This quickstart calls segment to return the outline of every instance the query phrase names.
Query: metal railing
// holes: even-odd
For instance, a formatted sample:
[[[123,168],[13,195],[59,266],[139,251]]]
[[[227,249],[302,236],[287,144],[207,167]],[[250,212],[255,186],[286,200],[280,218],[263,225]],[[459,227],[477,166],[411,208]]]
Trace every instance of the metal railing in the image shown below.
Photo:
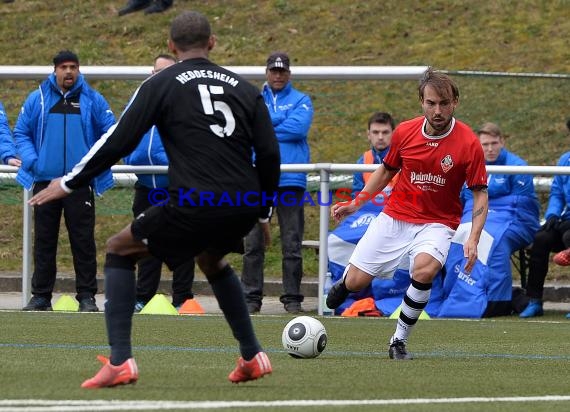
[[[296,79],[302,80],[417,80],[424,73],[428,66],[295,66],[292,70]],[[145,80],[152,72],[152,66],[81,66],[80,71],[87,78],[91,80]],[[53,66],[0,66],[0,80],[12,79],[17,80],[26,80],[43,79],[53,72]],[[223,66],[249,80],[265,80],[265,66]]]

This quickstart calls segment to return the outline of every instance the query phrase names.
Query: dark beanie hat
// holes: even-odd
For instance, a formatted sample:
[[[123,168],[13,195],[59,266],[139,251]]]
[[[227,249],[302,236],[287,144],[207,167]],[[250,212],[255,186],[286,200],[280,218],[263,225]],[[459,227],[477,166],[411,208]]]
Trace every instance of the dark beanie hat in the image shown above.
[[[59,51],[54,57],[53,60],[54,66],[58,67],[57,66],[65,62],[69,62],[69,61],[77,63],[79,66],[79,60],[76,54],[69,50],[61,50],[63,51]]]

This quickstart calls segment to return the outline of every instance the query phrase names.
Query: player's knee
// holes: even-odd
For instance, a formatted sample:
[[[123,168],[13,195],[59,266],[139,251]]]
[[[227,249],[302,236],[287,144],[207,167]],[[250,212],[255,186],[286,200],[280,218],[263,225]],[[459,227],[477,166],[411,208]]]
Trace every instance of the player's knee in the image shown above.
[[[109,238],[106,243],[106,252],[109,253],[120,255],[124,255],[125,250],[125,246],[123,241],[122,243],[120,236],[116,235],[114,235]]]
[[[414,269],[412,276],[413,279],[421,283],[432,283],[432,282],[435,277],[438,271],[434,271],[425,267],[423,268]]]
[[[346,275],[345,280],[345,285],[348,290],[353,292],[357,292],[367,287],[371,282],[373,278],[371,275],[351,265]]]
[[[203,273],[209,278],[219,273],[226,265],[227,267],[227,262],[222,258],[221,258],[206,254],[201,254],[195,258],[196,262],[200,268]]]

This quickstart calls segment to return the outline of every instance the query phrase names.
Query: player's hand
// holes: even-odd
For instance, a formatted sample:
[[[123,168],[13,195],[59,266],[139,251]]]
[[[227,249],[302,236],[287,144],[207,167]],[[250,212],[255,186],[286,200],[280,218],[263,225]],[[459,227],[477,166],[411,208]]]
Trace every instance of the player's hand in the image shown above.
[[[62,189],[60,184],[61,178],[58,178],[51,181],[49,185],[44,189],[39,192],[31,198],[27,203],[31,206],[41,205],[50,201],[62,198],[68,195],[68,193]]]
[[[268,222],[264,222],[266,223],[258,223],[261,227],[264,239],[264,245],[266,251],[269,247],[271,243],[270,223]]]
[[[337,223],[346,217],[352,214],[357,211],[359,207],[354,200],[350,202],[340,202],[332,206],[331,211],[331,216]]]
[[[473,268],[476,262],[478,254],[477,249],[477,242],[468,239],[463,247],[464,251],[464,256],[467,260],[466,265],[465,263],[464,271],[469,274]]]
[[[16,158],[10,158],[8,161],[8,165],[14,166],[17,167],[21,167],[22,162],[21,161],[20,159]]]

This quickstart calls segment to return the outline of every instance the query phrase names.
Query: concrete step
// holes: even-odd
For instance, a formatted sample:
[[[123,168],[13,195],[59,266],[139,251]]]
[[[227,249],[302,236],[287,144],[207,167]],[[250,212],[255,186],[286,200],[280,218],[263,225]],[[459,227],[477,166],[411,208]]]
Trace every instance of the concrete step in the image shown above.
[[[0,292],[22,292],[22,281],[21,274],[13,273],[0,273]],[[54,293],[75,293],[75,278],[68,275],[58,275],[55,282]],[[193,285],[193,293],[199,295],[211,295],[213,294],[210,286],[203,276],[195,278]],[[301,286],[301,291],[304,296],[310,296],[314,297],[318,296],[318,281],[314,278],[304,280]],[[268,296],[280,296],[282,293],[282,285],[281,281],[273,280],[266,280],[264,287],[264,293]],[[163,293],[170,294],[172,281],[169,277],[161,279],[158,292]],[[99,293],[104,291],[104,279],[98,276],[97,280]]]

